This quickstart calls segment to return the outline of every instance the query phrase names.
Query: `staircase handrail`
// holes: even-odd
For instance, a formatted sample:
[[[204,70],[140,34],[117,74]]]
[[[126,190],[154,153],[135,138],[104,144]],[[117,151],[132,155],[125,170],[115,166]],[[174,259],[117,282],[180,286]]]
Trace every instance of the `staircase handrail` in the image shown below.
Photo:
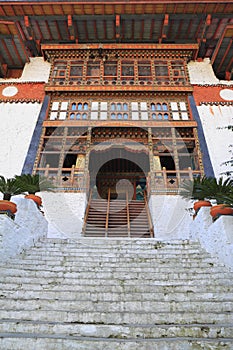
[[[106,218],[105,229],[105,237],[107,237],[108,233],[108,227],[109,219],[110,203],[111,191],[109,187],[108,191],[108,195],[107,206]]]
[[[82,232],[83,235],[85,232],[87,221],[87,220],[89,213],[91,203],[92,197],[92,188],[89,193],[89,195],[87,204],[85,212],[84,221]]]
[[[149,226],[150,237],[152,238],[154,237],[154,233],[152,221],[151,216],[148,205],[147,197],[145,191],[144,193],[144,199],[146,211],[148,220]]]
[[[128,237],[130,237],[130,221],[129,206],[128,195],[128,191],[126,191],[126,202],[127,218],[127,225]]]

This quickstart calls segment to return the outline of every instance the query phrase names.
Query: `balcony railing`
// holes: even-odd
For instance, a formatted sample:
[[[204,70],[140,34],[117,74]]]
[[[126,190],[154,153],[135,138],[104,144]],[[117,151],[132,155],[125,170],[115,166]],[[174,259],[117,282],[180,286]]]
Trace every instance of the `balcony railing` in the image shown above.
[[[154,172],[151,173],[149,183],[150,181],[150,190],[151,194],[155,193],[158,194],[178,194],[183,182],[187,180],[191,180],[195,177],[203,175],[201,174],[203,173],[199,170],[193,170],[190,168],[183,170],[168,170],[164,167],[162,170]]]
[[[85,172],[84,174],[84,169],[79,168],[75,168],[75,165],[70,168],[64,168],[60,169],[56,168],[51,168],[48,164],[47,166],[43,168],[44,167],[37,168],[36,172],[46,177],[51,180],[57,189],[57,190],[62,191],[88,192],[89,188],[89,175]]]
[[[179,190],[182,186],[182,183],[186,180],[191,180],[195,177],[203,175],[200,170],[193,170],[190,168],[183,170],[168,170],[165,168],[151,173],[147,178],[147,190],[148,194],[179,194]],[[48,165],[44,168],[37,168],[37,173],[47,177],[52,181],[59,191],[89,192],[90,180],[89,173],[85,172],[84,173],[84,169],[72,167],[73,168],[64,168],[60,169],[56,168],[52,168]]]

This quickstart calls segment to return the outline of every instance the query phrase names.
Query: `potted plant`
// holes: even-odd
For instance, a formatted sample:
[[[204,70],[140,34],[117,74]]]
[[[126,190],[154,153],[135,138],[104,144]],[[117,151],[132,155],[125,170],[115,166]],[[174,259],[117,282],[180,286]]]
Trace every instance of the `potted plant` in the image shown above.
[[[193,208],[195,212],[194,217],[194,219],[201,207],[205,206],[206,207],[211,207],[211,203],[209,199],[210,199],[207,192],[203,190],[205,185],[208,181],[208,178],[205,176],[201,177],[199,176],[194,178],[192,179],[194,180],[188,180],[184,181],[182,185],[179,193],[183,198],[188,199],[196,200],[193,207]]]
[[[29,193],[25,196],[25,198],[30,199],[32,199],[37,205],[39,208],[42,204],[42,200],[40,196],[36,195],[37,192],[46,191],[51,191],[55,188],[54,187],[53,183],[46,177],[38,174],[30,175],[32,174],[23,174],[21,175],[16,177],[24,191]]]
[[[0,200],[0,212],[5,213],[12,218],[14,218],[14,215],[17,211],[17,206],[15,203],[11,201],[11,197],[14,195],[24,194],[24,190],[17,178],[5,178],[4,176],[0,176],[0,191],[3,195],[3,200]]]
[[[216,205],[212,206],[210,213],[214,222],[219,216],[224,215],[233,215],[233,179],[231,178],[223,179],[222,177],[218,179],[214,178],[210,178],[208,183],[207,184],[205,189],[209,194],[209,198],[214,200],[216,201]]]

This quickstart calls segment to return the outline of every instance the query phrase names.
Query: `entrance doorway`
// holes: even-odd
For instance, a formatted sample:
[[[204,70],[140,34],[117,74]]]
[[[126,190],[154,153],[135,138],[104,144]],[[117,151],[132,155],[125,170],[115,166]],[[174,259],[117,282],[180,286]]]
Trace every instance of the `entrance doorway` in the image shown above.
[[[149,158],[147,152],[136,152],[127,150],[123,147],[112,147],[111,149],[100,152],[92,151],[90,155],[89,169],[90,173],[90,182],[92,189],[95,185],[97,187],[97,191],[99,198],[107,199],[109,188],[111,199],[125,199],[126,193],[127,192],[130,199],[136,199],[136,189],[139,184],[143,191],[146,187],[146,180],[149,170]]]

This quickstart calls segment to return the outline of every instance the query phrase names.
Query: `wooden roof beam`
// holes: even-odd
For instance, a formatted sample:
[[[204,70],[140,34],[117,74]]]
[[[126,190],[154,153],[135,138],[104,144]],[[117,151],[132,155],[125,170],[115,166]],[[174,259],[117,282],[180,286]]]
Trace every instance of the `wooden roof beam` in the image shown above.
[[[197,37],[197,41],[199,45],[199,51],[197,51],[195,55],[194,60],[196,60],[198,56],[199,53],[200,55],[202,50],[203,52],[203,43],[207,42],[206,41],[206,37],[205,37],[207,29],[207,28],[211,23],[211,16],[212,15],[208,14],[205,19],[205,22],[202,30],[200,35]],[[200,20],[196,34],[198,35],[200,28],[202,24],[202,20]]]
[[[30,40],[34,39],[33,38],[33,32],[32,28],[30,24],[29,18],[28,16],[24,16],[24,22],[27,32],[29,39]]]
[[[143,19],[142,22],[141,29],[140,38],[141,42],[143,40],[144,28],[145,21]]]
[[[75,34],[75,30],[73,24],[73,20],[71,15],[68,15],[67,17],[67,21],[68,29],[70,40],[75,40],[76,35]]]
[[[120,40],[121,33],[120,20],[120,15],[116,15],[115,23],[116,29],[116,40]]]
[[[49,27],[48,21],[46,19],[45,21],[46,29],[47,29],[49,36],[49,40],[52,40],[52,36],[51,31]]]
[[[0,39],[3,47],[8,57],[8,58],[12,65],[15,65],[15,63],[7,46],[4,40],[2,39]]]
[[[40,42],[43,38],[43,35],[38,22],[37,19],[35,22],[38,32],[40,36]]]
[[[29,56],[24,43],[25,43],[26,39],[26,38],[24,34],[20,25],[20,23],[16,22],[15,25],[18,35],[19,41],[26,58],[27,62],[29,62]]]
[[[233,25],[227,25],[220,38],[219,39],[214,51],[211,59],[211,64],[213,65],[214,62],[218,54],[220,48],[222,44],[224,38],[228,29],[233,29]]]
[[[229,43],[223,56],[218,66],[216,72],[217,70],[217,74],[219,72],[229,52],[232,47],[233,41],[233,40],[232,38],[229,42]]]
[[[150,33],[150,40],[152,40],[153,36],[153,34],[155,22],[154,17],[151,22]]]
[[[16,21],[18,22],[15,22],[16,26],[17,26],[18,32],[24,42],[25,41],[27,40],[24,32],[21,26],[20,22]]]
[[[106,20],[103,21],[104,29],[104,38],[106,41],[107,37],[107,27]],[[96,37],[97,39],[97,27],[95,27],[95,31]],[[96,25],[96,20],[95,23]]]
[[[58,34],[58,38],[60,42],[62,40],[62,36],[59,28],[58,23],[59,22],[55,21],[55,26]]]
[[[162,40],[167,38],[168,32],[169,19],[169,15],[167,14],[166,14],[165,13],[163,23],[162,25],[161,32],[159,40],[159,43],[162,43]]]
[[[6,12],[4,11],[3,6],[0,6],[0,15],[2,16],[6,16]]]
[[[180,34],[182,30],[184,20],[182,19],[179,20],[179,25],[177,30],[175,39],[178,39],[180,36]]]
[[[19,61],[21,64],[22,66],[23,64],[23,62],[18,50],[18,49],[15,43],[14,39],[10,40],[12,41],[12,46],[13,46]]]
[[[83,21],[84,28],[85,34],[85,38],[87,42],[89,38],[88,34],[87,23],[86,21]]]
[[[133,18],[132,23],[132,27],[131,32],[132,30],[131,40],[134,40],[134,35],[135,25],[135,21]]]

